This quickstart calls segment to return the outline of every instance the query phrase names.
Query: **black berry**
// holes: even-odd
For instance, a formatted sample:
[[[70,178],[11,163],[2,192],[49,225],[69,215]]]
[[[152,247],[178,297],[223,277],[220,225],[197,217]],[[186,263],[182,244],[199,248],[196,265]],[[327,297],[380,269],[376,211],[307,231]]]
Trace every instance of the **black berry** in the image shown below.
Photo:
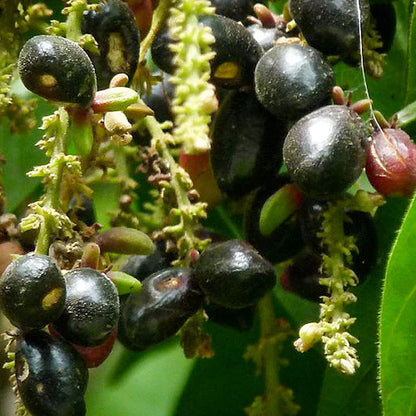
[[[359,21],[356,0],[289,0],[290,12],[308,43],[315,48],[328,55],[340,55],[347,58],[358,57],[359,45]],[[360,24],[364,33],[369,16],[369,4],[368,0],[359,0],[361,16]]]
[[[41,328],[57,319],[64,309],[66,288],[64,279],[60,271],[55,263],[50,257],[42,255],[28,254],[17,259],[10,264],[6,269],[0,279],[0,308],[8,319],[16,326],[25,331]]]
[[[47,35],[40,35],[32,38],[26,42],[20,53],[18,63],[19,71],[22,82],[29,90],[49,100],[54,101],[75,104],[85,107],[90,106],[96,91],[96,76],[92,62],[84,50],[76,43],[62,37]]]
[[[85,416],[85,405],[83,397],[87,386],[88,378],[88,372],[84,362],[72,346],[64,341],[55,338],[44,332],[36,331],[19,337],[17,341],[15,363],[17,384],[20,396],[25,406],[33,416]]]
[[[332,105],[318,109],[299,120],[290,130],[285,140],[283,151],[283,157],[293,182],[306,194],[314,198],[324,199],[338,196],[348,189],[359,177],[364,167],[368,140],[366,128],[357,114],[345,106],[337,105]]]
[[[97,71],[97,80],[99,89],[107,88],[112,77],[119,73],[126,73],[131,80],[137,68],[138,59],[140,48],[140,37],[134,16],[127,4],[120,0],[109,0],[100,4],[101,8],[97,11],[92,10],[84,13],[82,24],[82,29],[83,33],[91,33],[98,43],[100,54],[89,54]]]
[[[299,44],[282,44],[274,47],[264,54],[257,64],[255,71],[255,86],[257,97],[264,107],[281,119],[294,121],[306,114],[330,102],[332,89],[334,82],[334,76],[332,68],[326,61],[322,54],[312,47]]]
[[[114,285],[106,275],[90,268],[80,268],[69,271],[65,276],[67,294],[64,311],[60,317],[54,324],[55,329],[67,340],[76,344],[84,346],[95,346],[101,344],[106,340],[117,324],[119,315],[119,303],[117,291]]]
[[[122,304],[119,326],[119,338],[125,347],[132,350],[143,350],[170,337],[178,331],[188,318],[192,316],[202,305],[202,295],[193,277],[191,270],[178,268],[169,268],[151,275],[144,280],[141,292],[129,296]]]
[[[211,134],[212,140],[211,162],[215,178],[220,189],[230,197],[237,198],[242,196],[274,177],[279,170],[282,162],[282,147],[287,128],[271,114],[263,108],[252,91],[234,91],[223,102],[215,119]]]
[[[195,277],[204,293],[212,302],[225,307],[232,308],[243,308],[251,305],[255,305],[268,291],[272,289],[275,283],[275,276],[273,266],[246,242],[238,240],[231,240],[224,242],[211,244],[201,255],[195,267]]]

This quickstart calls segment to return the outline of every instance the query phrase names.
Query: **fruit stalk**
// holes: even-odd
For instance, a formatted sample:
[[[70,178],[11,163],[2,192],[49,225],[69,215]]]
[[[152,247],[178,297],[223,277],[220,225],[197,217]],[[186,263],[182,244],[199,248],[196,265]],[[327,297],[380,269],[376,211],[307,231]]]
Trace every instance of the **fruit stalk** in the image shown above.
[[[65,166],[65,159],[61,156],[65,154],[67,145],[68,114],[62,106],[58,109],[59,119],[57,124],[54,148],[52,155],[50,164],[51,168],[50,175],[54,180],[50,181],[47,188],[43,205],[46,210],[49,209],[55,210],[59,209],[60,203],[60,189],[63,173]],[[40,225],[38,237],[36,244],[35,252],[38,254],[48,254],[50,242],[53,234],[54,222],[50,215],[45,215]]]
[[[147,116],[145,119],[146,126],[152,137],[152,145],[166,162],[169,167],[171,176],[170,183],[175,195],[177,208],[175,208],[173,214],[179,216],[180,220],[179,224],[172,226],[165,227],[164,231],[177,237],[180,236],[178,243],[180,256],[187,256],[190,249],[195,248],[200,249],[201,245],[194,232],[195,219],[206,217],[206,203],[200,203],[192,204],[188,197],[188,192],[192,187],[192,183],[186,171],[179,167],[170,152],[167,142],[168,135],[164,133],[156,119],[152,116]],[[189,257],[184,264],[186,266],[189,262]]]
[[[346,201],[340,200],[331,205],[324,214],[323,227],[323,232],[318,235],[322,240],[322,245],[328,246],[328,254],[323,254],[323,271],[327,277],[320,280],[321,284],[327,286],[330,296],[323,296],[322,299],[319,323],[310,323],[303,326],[299,333],[300,337],[294,344],[298,351],[303,352],[312,347],[314,343],[320,340],[324,343],[324,350],[326,358],[331,365],[343,373],[352,375],[360,365],[355,348],[351,345],[359,341],[347,331],[356,320],[343,310],[346,305],[356,302],[356,296],[345,289],[357,284],[357,275],[346,266],[351,260],[351,253],[355,248],[354,237],[345,235],[343,226],[344,222],[344,213]]]
[[[154,38],[164,22],[165,22],[169,14],[170,9],[173,3],[173,0],[162,0],[156,9],[153,14],[152,24],[150,29],[148,33],[141,43],[140,46],[139,63],[138,68],[145,64],[146,58],[146,54],[153,42]]]
[[[264,351],[264,362],[265,367],[264,372],[266,389],[265,416],[279,416],[281,407],[279,394],[277,394],[279,389],[279,369],[280,369],[278,352],[275,343],[268,342],[265,346]],[[271,294],[269,293],[260,301],[258,306],[260,318],[261,332],[261,338],[266,339],[271,336],[272,336],[275,331],[275,322],[276,318],[274,313],[273,298]]]

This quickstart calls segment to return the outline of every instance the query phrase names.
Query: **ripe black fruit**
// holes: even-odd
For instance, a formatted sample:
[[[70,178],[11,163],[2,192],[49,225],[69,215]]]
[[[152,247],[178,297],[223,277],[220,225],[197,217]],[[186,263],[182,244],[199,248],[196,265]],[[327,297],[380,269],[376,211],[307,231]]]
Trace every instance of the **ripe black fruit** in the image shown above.
[[[315,48],[328,55],[339,55],[350,58],[359,51],[359,21],[356,0],[289,0],[290,12],[308,43]],[[369,4],[368,0],[359,0],[361,15],[360,23],[364,32],[369,15]]]
[[[211,81],[217,86],[228,88],[235,88],[253,83],[253,75],[255,67],[263,52],[261,47],[250,34],[244,26],[229,18],[217,15],[208,15],[201,18],[200,23],[211,28],[215,41],[211,48],[215,53],[215,57],[210,61],[211,65]],[[158,33],[152,45],[151,51],[153,60],[159,68],[168,73],[174,72],[174,66],[172,61],[173,56],[168,44],[172,42],[169,35],[166,25]]]
[[[206,296],[213,302],[222,306],[230,308],[243,308],[257,303],[268,291],[272,289],[275,283],[275,276],[273,266],[266,260],[257,253],[248,243],[238,240],[231,240],[224,242],[211,244],[201,255],[195,267],[195,277]]]
[[[139,280],[142,281],[152,274],[161,270],[169,267],[175,256],[166,252],[166,241],[161,241],[156,243],[155,244],[155,248],[152,254],[146,256],[144,255],[136,255],[132,256],[120,267],[120,271],[129,274]]]
[[[211,159],[214,175],[219,188],[230,197],[237,198],[242,196],[264,183],[278,172],[282,162],[282,149],[286,128],[271,114],[263,108],[256,98],[255,94],[250,91],[236,91],[229,94],[222,104],[216,117],[212,131],[212,144]]]
[[[293,182],[306,194],[314,198],[323,199],[334,197],[343,193],[359,178],[364,166],[368,141],[366,129],[358,115],[345,106],[333,105],[318,109],[299,120],[291,129],[286,137],[283,149],[283,157]]]
[[[276,27],[271,28],[262,26],[258,24],[254,24],[247,27],[247,29],[256,41],[257,41],[264,51],[267,51],[275,46],[275,42],[282,37],[286,37],[286,34],[280,30]]]
[[[58,320],[54,324],[55,329],[65,338],[69,341],[75,344],[85,346],[94,346],[102,344],[108,337],[118,322],[119,312],[119,303],[117,291],[114,285],[107,276],[95,270],[88,268],[80,268],[72,270],[65,275],[65,279],[67,294],[64,311]]]
[[[282,120],[296,120],[315,109],[329,103],[334,82],[334,76],[332,68],[326,61],[322,54],[312,47],[299,44],[282,44],[274,47],[264,54],[259,61],[255,70],[255,85],[257,97],[263,106]]]
[[[40,35],[32,38],[26,42],[20,53],[18,63],[19,71],[22,82],[29,90],[49,100],[53,101],[76,104],[85,107],[90,105],[96,91],[96,77],[93,65],[89,57],[79,45],[63,37],[47,35]]]
[[[17,327],[25,331],[42,328],[49,323],[55,321],[63,311],[65,302],[65,281],[60,271],[54,262],[50,257],[42,255],[28,254],[17,259],[8,266],[0,279],[0,308],[8,319]]]
[[[206,305],[205,304],[204,309],[207,315],[208,315],[209,321],[214,322],[220,325],[230,327],[237,330],[242,331],[248,331],[252,328],[254,321],[256,306],[250,306],[245,308],[237,309],[228,308],[212,303],[210,303]]]
[[[83,397],[87,386],[88,378],[88,373],[85,363],[71,345],[44,332],[36,331],[19,337],[17,341],[15,363],[16,367],[16,379],[19,393],[25,406],[33,416],[85,416],[85,405]]]
[[[162,341],[175,334],[185,322],[189,318],[202,306],[202,295],[193,277],[191,270],[178,268],[169,268],[151,275],[143,281],[142,291],[133,295],[129,295],[122,305],[119,324],[119,338],[125,347],[134,350],[142,350]]]
[[[213,8],[214,6],[216,10],[216,14],[228,17],[228,18],[245,23],[248,15],[253,13],[253,9],[254,1],[250,0],[213,0],[211,1]]]
[[[82,24],[82,32],[92,34],[98,43],[100,55],[92,54],[90,56],[97,71],[97,78],[99,89],[107,88],[112,77],[119,73],[125,73],[132,79],[137,67],[140,45],[140,37],[133,13],[130,10],[127,4],[120,0],[109,0],[100,4],[101,8],[97,11],[92,10],[84,13]]]

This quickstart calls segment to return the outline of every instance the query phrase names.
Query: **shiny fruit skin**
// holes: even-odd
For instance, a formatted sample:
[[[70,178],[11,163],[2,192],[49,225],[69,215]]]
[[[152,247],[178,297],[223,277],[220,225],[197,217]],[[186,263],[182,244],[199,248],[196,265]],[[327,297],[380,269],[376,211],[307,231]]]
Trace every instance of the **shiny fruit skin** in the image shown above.
[[[65,281],[67,293],[64,311],[60,317],[54,324],[54,328],[67,340],[75,344],[90,347],[99,345],[105,342],[117,324],[119,315],[119,302],[117,290],[109,278],[104,274],[89,268],[74,269],[65,274]]]
[[[143,281],[142,291],[134,295],[130,295],[122,303],[119,325],[119,339],[126,348],[138,351],[143,350],[172,336],[180,329],[187,319],[191,317],[202,305],[203,297],[190,269],[180,268],[170,268],[154,273]]]
[[[16,377],[19,393],[25,406],[33,416],[85,416],[85,405],[83,397],[86,390],[88,379],[88,372],[84,362],[72,346],[64,341],[57,339],[42,331],[36,331],[18,337],[16,347]]]
[[[255,71],[255,86],[257,98],[266,109],[282,120],[295,121],[314,110],[324,105],[329,104],[334,83],[334,74],[332,68],[326,61],[322,54],[312,47],[299,44],[281,44],[273,47],[262,56],[257,64]]]
[[[286,37],[286,34],[280,30],[276,27],[271,28],[267,27],[267,28],[262,26],[258,24],[252,24],[246,28],[253,37],[259,44],[265,52],[266,52],[275,46],[275,42],[282,37]]]
[[[78,44],[60,36],[44,35],[31,37],[24,45],[20,53],[18,62],[19,74],[24,85],[31,91],[48,100],[72,104],[77,104],[83,107],[88,107],[91,103],[96,92],[96,76],[94,66],[86,53]]]
[[[17,327],[24,331],[39,329],[56,320],[61,314],[64,308],[66,292],[64,278],[55,263],[50,257],[43,255],[31,254],[27,254],[16,259],[7,267],[0,279],[0,308],[6,317]]]
[[[339,55],[343,57],[350,58],[358,57],[359,45],[359,32],[358,15],[356,5],[356,0],[290,0],[289,3],[290,12],[300,29],[302,34],[310,45],[327,55]],[[369,16],[369,4],[368,0],[360,0],[361,20],[361,25],[364,33]]]
[[[224,16],[232,19],[237,21],[241,21],[244,25],[249,14],[253,14],[253,6],[255,2],[252,0],[212,0],[211,2],[213,7],[215,7],[216,14]]]
[[[327,199],[337,197],[347,190],[359,177],[365,165],[366,151],[368,144],[368,137],[366,129],[359,116],[347,107],[339,105],[330,105],[318,109],[304,117],[294,124],[286,137],[283,149],[283,157],[293,182],[307,195],[316,199]]]
[[[229,308],[242,308],[254,305],[273,287],[276,281],[273,266],[246,242],[238,240],[230,240],[225,242],[211,244],[201,255],[195,266],[195,278],[204,294],[214,303]]]

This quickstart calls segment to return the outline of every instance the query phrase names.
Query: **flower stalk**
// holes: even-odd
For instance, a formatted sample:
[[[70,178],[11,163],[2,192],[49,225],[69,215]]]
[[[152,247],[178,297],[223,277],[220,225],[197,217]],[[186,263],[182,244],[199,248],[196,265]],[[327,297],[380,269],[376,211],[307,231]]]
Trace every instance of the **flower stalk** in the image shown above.
[[[175,116],[175,127],[173,133],[174,142],[182,145],[186,154],[194,154],[206,152],[210,150],[209,127],[212,113],[218,109],[218,101],[215,94],[215,87],[209,83],[210,75],[210,61],[216,54],[209,48],[215,41],[211,29],[199,24],[198,20],[200,16],[214,13],[214,9],[210,6],[210,2],[205,0],[179,0],[171,11],[171,15],[168,21],[169,32],[174,42],[170,45],[171,49],[175,54],[174,58],[175,72],[170,81],[175,85],[175,97],[172,104],[172,110]]]

